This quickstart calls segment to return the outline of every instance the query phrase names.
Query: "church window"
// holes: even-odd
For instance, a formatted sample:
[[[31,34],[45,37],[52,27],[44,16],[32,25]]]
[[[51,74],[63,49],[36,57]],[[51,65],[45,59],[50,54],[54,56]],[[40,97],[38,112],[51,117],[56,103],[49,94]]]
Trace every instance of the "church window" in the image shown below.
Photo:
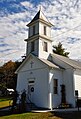
[[[29,81],[29,83],[34,83],[34,81]]]
[[[58,94],[58,79],[54,79],[53,81],[54,89],[54,94]]]
[[[33,35],[35,35],[35,24],[33,27]]]
[[[75,97],[79,98],[78,97],[78,90],[75,90]]]
[[[47,42],[44,42],[43,46],[43,50],[47,52],[48,51],[47,46]]]
[[[35,42],[33,42],[35,41],[31,42],[31,52],[33,52],[35,48]]]
[[[46,35],[46,26],[44,26],[44,35]]]

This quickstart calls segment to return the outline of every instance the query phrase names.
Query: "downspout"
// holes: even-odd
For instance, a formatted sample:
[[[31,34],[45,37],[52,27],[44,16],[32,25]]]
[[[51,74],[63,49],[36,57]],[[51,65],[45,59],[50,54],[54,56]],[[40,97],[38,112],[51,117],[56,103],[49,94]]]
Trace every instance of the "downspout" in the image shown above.
[[[76,107],[76,103],[75,94],[75,84],[74,79],[75,81],[74,75],[74,71],[75,73],[76,69],[73,69],[73,90],[74,102],[74,107]]]
[[[51,73],[51,69],[50,71],[49,76],[49,107],[52,111],[53,109],[53,78],[52,80],[53,74]]]

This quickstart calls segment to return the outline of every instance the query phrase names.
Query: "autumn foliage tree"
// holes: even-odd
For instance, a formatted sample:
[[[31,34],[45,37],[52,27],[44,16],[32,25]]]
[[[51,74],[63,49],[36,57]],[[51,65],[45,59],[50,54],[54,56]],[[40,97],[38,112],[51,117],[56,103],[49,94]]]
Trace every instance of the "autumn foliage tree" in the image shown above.
[[[15,73],[16,70],[21,63],[22,62],[14,62],[10,60],[11,61],[9,61],[6,63],[1,67],[0,68],[0,88],[1,90],[7,88],[11,88],[15,89],[16,87],[16,83],[17,77]]]
[[[14,87],[15,83],[14,85],[15,81],[14,83],[15,77],[15,72],[14,74],[15,70],[16,65],[15,62],[10,61],[5,64],[3,66],[4,78],[3,79],[6,83],[6,87],[10,88]]]

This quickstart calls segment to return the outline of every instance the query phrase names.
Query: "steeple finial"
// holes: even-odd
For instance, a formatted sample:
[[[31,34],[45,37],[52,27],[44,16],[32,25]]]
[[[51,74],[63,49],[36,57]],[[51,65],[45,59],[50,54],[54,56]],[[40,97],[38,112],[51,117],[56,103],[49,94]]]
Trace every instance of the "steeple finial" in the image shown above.
[[[39,9],[41,12],[42,10],[42,6],[40,4]]]

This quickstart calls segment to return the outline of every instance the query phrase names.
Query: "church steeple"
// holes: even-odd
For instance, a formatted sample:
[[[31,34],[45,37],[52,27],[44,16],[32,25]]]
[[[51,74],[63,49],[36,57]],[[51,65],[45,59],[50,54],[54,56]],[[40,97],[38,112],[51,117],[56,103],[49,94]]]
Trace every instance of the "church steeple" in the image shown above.
[[[51,54],[52,52],[52,47],[51,32],[51,27],[52,25],[44,15],[41,11],[40,9],[37,14],[35,16],[27,26],[29,27],[28,35],[28,39],[24,40],[27,41],[27,55],[32,52],[33,53],[39,57],[40,59],[41,57],[46,59],[50,52]]]
[[[52,25],[44,15],[40,9],[37,14],[35,16],[27,26],[31,26],[30,25],[38,20],[45,23],[46,24],[50,26],[52,26]]]

